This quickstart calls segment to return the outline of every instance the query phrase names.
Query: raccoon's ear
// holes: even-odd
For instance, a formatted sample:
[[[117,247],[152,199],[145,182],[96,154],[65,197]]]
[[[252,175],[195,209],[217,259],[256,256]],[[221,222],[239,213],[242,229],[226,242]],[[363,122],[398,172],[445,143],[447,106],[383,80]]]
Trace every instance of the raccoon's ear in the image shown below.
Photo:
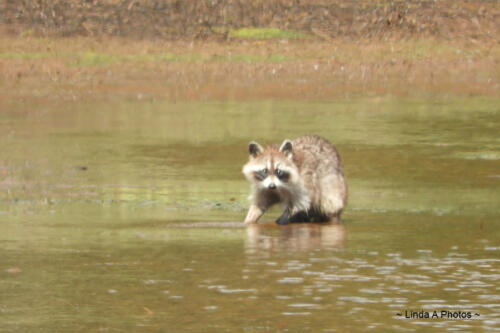
[[[255,157],[262,153],[263,149],[262,146],[257,143],[253,141],[251,141],[248,146],[249,152],[252,157]]]
[[[291,140],[287,139],[282,143],[282,144],[279,150],[282,152],[290,159],[292,158],[292,144]]]

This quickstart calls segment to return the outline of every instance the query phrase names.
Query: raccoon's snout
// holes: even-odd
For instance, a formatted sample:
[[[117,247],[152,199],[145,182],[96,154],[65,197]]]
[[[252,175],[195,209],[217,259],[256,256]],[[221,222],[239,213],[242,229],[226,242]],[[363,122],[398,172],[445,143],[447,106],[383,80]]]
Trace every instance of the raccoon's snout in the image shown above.
[[[276,189],[276,185],[274,183],[270,183],[268,186],[268,188],[272,190]]]

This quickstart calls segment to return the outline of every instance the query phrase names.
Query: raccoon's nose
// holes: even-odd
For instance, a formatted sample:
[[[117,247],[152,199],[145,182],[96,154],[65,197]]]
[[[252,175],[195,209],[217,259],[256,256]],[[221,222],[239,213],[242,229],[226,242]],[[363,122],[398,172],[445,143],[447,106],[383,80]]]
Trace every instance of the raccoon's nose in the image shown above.
[[[268,185],[268,188],[272,190],[276,189],[276,185],[273,183],[272,183]]]

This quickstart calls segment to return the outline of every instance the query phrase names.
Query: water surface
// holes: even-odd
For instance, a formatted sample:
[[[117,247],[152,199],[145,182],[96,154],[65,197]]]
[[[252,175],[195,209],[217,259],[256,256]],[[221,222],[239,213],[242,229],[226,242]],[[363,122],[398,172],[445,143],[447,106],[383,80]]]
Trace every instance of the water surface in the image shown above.
[[[3,101],[0,113],[0,257],[0,316],[4,332],[104,331],[288,331],[292,332],[417,331],[498,331],[500,326],[500,152],[500,101],[480,98],[409,100],[375,98],[326,102],[196,102],[176,103],[159,100],[127,100],[100,102],[78,101],[62,105],[29,101]],[[293,225],[279,228],[271,222],[280,214],[278,208],[265,215],[261,225],[245,229],[241,222],[246,212],[248,187],[240,171],[247,158],[247,144],[252,139],[264,144],[311,133],[321,135],[335,143],[342,157],[349,186],[349,203],[341,225]],[[473,312],[472,319],[405,319],[405,311]]]

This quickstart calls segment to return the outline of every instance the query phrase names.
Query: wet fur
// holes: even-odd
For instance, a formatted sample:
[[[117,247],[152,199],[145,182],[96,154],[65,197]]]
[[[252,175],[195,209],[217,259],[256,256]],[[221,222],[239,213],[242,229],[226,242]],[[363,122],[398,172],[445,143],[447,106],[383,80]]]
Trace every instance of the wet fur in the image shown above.
[[[276,222],[280,224],[286,224],[292,222],[325,222],[338,218],[347,201],[347,187],[343,173],[341,160],[335,147],[326,140],[318,136],[304,136],[291,141],[286,139],[281,146],[274,145],[263,147],[255,142],[249,144],[250,161],[243,166],[243,173],[251,184],[251,192],[250,199],[252,203],[244,223],[255,223],[269,207],[280,202],[284,207],[283,213]],[[288,177],[277,177],[276,173],[279,168],[286,173]],[[262,173],[265,168],[268,173]],[[269,189],[274,185],[276,189]]]

